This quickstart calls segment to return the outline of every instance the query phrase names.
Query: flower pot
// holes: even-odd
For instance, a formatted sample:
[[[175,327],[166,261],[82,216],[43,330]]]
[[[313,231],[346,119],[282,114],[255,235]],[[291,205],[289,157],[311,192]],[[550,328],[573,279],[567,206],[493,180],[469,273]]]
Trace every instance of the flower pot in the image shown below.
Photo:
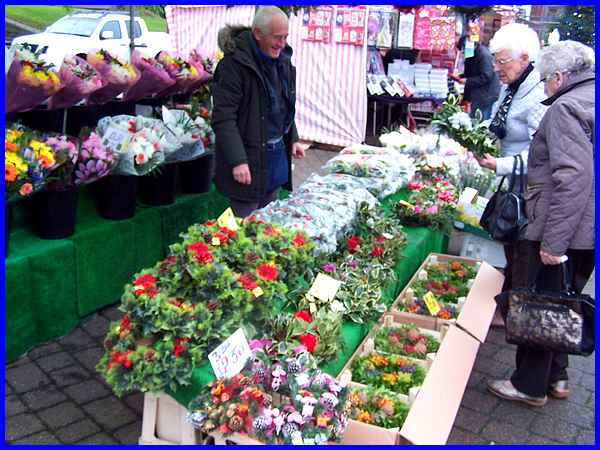
[[[64,190],[43,190],[32,197],[33,207],[33,226],[35,234],[42,239],[63,239],[72,235],[75,230],[78,196],[78,187],[71,187]]]
[[[100,216],[106,219],[113,220],[123,220],[128,219],[134,216],[136,207],[136,195],[138,180],[138,176],[128,175],[108,175],[96,183],[96,198],[97,206]]]
[[[210,191],[214,170],[214,153],[209,153],[190,161],[180,162],[179,165],[179,175],[181,182],[181,188],[183,193],[204,193]]]
[[[140,177],[138,188],[138,192],[141,202],[153,206],[168,205],[174,203],[175,199],[176,183],[176,164],[167,164],[159,167],[157,171],[151,173]]]

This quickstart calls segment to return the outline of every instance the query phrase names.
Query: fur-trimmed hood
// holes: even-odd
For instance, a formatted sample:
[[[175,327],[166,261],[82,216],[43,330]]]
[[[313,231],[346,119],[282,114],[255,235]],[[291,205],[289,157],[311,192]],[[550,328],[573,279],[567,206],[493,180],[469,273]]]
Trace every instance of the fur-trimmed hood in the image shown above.
[[[233,53],[237,47],[236,41],[244,31],[251,31],[251,27],[247,26],[239,25],[227,25],[218,31],[218,45],[220,49],[224,54]]]

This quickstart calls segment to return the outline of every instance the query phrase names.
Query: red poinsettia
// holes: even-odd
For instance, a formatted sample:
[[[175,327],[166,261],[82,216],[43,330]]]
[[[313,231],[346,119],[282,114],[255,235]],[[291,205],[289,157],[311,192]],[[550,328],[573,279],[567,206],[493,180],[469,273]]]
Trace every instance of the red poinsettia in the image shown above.
[[[357,251],[360,244],[360,237],[354,235],[348,239],[346,244],[348,249],[351,253],[353,253]]]
[[[272,281],[278,278],[278,271],[276,266],[272,264],[267,263],[263,263],[257,267],[256,271],[258,276],[262,279],[269,281]]]
[[[296,247],[301,247],[305,245],[306,243],[306,242],[303,235],[299,233],[297,233],[294,238],[293,241],[293,245]]]
[[[257,283],[255,281],[250,275],[240,275],[238,279],[238,280],[246,290],[251,291],[258,287]]]
[[[175,338],[175,340],[173,350],[173,354],[174,354],[177,359],[184,350],[185,350],[184,345],[185,344],[189,341],[189,338],[183,337],[185,338]]]
[[[308,323],[311,323],[313,320],[311,315],[309,311],[305,310],[300,310],[293,316],[296,318],[298,318]]]
[[[155,286],[157,279],[148,273],[137,278],[133,283],[134,294],[138,297],[145,294],[152,298],[156,296],[158,292]]]
[[[317,340],[316,336],[310,333],[306,333],[299,338],[301,344],[306,348],[309,353],[313,353],[314,350],[317,344]]]
[[[377,246],[372,247],[371,256],[375,257],[375,258],[380,256],[382,255],[384,250],[381,247]]]

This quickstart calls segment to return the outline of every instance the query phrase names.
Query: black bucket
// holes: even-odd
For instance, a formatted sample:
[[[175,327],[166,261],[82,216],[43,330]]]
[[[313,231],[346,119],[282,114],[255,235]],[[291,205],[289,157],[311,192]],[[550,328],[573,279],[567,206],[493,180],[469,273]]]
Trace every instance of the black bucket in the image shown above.
[[[140,201],[145,204],[154,206],[169,205],[175,203],[177,165],[172,163],[160,166],[155,172],[140,177],[138,188],[138,193]]]
[[[97,206],[100,216],[106,219],[113,220],[123,220],[131,218],[135,215],[136,205],[136,197],[138,177],[133,175],[109,175],[96,182],[96,196]]]
[[[75,230],[78,200],[78,187],[71,187],[64,190],[43,190],[32,197],[33,209],[33,226],[35,234],[42,239],[63,239],[73,235]]]
[[[210,153],[190,161],[180,162],[179,165],[179,177],[180,179],[182,192],[187,193],[205,193],[210,191],[214,173],[214,153]]]

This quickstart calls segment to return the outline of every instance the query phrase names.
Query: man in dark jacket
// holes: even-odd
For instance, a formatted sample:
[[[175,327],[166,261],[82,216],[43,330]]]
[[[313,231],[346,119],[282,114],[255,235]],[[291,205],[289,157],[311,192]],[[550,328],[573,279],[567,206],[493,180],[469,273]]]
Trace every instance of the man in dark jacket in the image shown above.
[[[292,49],[286,43],[288,32],[288,18],[278,7],[261,7],[257,11],[251,28],[227,26],[219,31],[218,42],[225,56],[218,64],[214,75],[213,94],[213,125],[216,136],[216,165],[215,182],[218,190],[230,199],[234,214],[239,217],[245,217],[277,198],[281,185],[291,190],[291,157],[302,158],[305,152],[298,142],[298,135],[295,124],[295,69],[291,63]]]
[[[463,99],[471,103],[471,117],[474,117],[476,110],[480,110],[484,120],[490,118],[491,114],[492,106],[498,98],[500,91],[500,82],[494,69],[492,56],[487,47],[479,43],[474,43],[474,56],[464,59],[464,72],[461,76],[465,85]],[[457,48],[464,52],[467,36],[462,36],[458,41]]]

